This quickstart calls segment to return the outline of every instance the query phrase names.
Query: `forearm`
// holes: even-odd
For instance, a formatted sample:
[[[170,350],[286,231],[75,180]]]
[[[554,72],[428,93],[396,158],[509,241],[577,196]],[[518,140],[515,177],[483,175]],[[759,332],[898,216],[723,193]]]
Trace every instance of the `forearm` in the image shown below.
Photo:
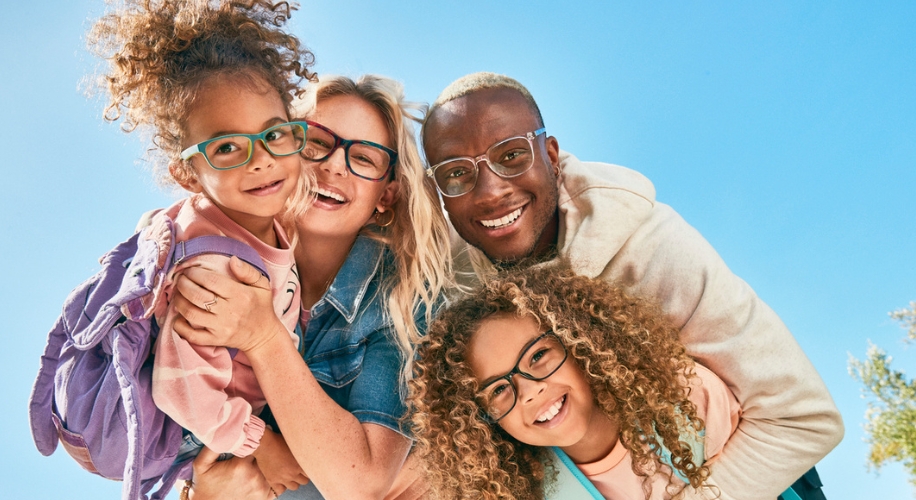
[[[843,434],[843,425],[840,415],[820,378],[791,336],[787,335],[783,345],[769,352],[753,349],[761,354],[751,363],[745,361],[741,370],[727,369],[729,354],[721,353],[718,357],[720,370],[730,372],[733,384],[743,389],[740,398],[744,411],[739,426],[715,461],[711,465],[711,476],[721,489],[724,499],[772,499],[783,491],[838,444]]]
[[[706,241],[669,208],[660,207],[648,234],[636,245],[626,247],[618,258],[624,262],[643,262],[645,254],[652,256],[649,262],[637,270],[631,290],[637,294],[657,298],[666,313],[681,330],[681,338],[691,355],[723,380],[739,401],[744,414],[737,430],[711,465],[711,477],[718,486],[724,499],[773,499],[839,443],[843,435],[842,419],[824,383],[790,332],[779,318],[744,281],[734,275]]]
[[[278,329],[269,341],[247,353],[258,380],[291,451],[306,474],[326,498],[381,498],[388,490],[409,448],[409,440],[383,427],[361,424],[351,413],[334,402],[323,390],[291,344],[282,340],[285,331]]]

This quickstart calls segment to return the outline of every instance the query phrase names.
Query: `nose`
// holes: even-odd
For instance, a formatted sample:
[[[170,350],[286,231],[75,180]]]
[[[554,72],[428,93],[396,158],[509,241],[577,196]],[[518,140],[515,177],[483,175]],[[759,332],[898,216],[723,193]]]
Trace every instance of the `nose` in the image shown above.
[[[251,157],[247,165],[249,170],[259,170],[262,168],[268,168],[272,166],[274,162],[274,156],[267,150],[265,145],[262,140],[256,140],[252,146],[252,150]]]
[[[537,381],[528,379],[517,374],[514,381],[518,392],[518,399],[523,405],[531,403],[537,399],[547,388],[547,384],[545,380],[541,380]]]
[[[346,165],[346,153],[344,147],[336,147],[326,159],[320,162],[319,168],[333,175],[346,176],[348,172]]]
[[[512,191],[511,179],[506,179],[496,174],[490,167],[486,160],[482,159],[477,162],[477,176],[476,185],[469,194],[474,197],[478,204],[486,205],[509,195]]]

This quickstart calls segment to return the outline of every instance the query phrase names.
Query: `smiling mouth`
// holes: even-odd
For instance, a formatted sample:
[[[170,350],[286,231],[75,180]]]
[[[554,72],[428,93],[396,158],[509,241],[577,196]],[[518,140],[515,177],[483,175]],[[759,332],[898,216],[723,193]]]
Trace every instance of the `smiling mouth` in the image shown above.
[[[549,421],[553,419],[560,411],[565,403],[567,397],[565,394],[561,399],[557,401],[540,415],[536,419],[536,423],[541,423]]]
[[[256,193],[262,191],[268,190],[277,186],[283,182],[283,180],[278,180],[276,181],[247,190],[247,192]]]
[[[321,188],[317,188],[315,192],[319,200],[328,203],[332,202],[341,203],[345,203],[346,199],[341,195],[337,193]]]
[[[484,226],[488,228],[498,228],[506,226],[512,223],[519,218],[522,212],[523,207],[519,207],[519,208],[505,216],[497,219],[487,220],[481,220],[480,223]]]

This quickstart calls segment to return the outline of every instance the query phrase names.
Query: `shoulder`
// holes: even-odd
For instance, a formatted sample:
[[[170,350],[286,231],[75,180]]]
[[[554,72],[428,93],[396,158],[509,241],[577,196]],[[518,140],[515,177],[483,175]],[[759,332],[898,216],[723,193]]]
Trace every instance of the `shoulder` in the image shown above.
[[[561,176],[559,181],[560,193],[559,205],[577,198],[589,191],[605,192],[610,191],[620,191],[643,199],[651,204],[655,201],[655,188],[651,181],[642,174],[634,170],[621,166],[607,163],[582,161],[567,151],[560,151],[560,164]]]

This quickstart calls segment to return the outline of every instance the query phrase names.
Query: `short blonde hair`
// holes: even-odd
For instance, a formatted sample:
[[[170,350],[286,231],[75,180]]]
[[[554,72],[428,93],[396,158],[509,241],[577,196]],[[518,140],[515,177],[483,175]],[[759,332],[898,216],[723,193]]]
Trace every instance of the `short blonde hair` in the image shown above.
[[[453,100],[463,97],[481,90],[497,88],[511,89],[519,93],[528,103],[538,120],[538,126],[544,126],[543,118],[536,102],[528,89],[516,80],[505,75],[489,72],[479,72],[466,75],[454,81],[444,89],[430,107],[423,124],[423,131],[426,127],[426,122],[435,111],[443,105]]]

